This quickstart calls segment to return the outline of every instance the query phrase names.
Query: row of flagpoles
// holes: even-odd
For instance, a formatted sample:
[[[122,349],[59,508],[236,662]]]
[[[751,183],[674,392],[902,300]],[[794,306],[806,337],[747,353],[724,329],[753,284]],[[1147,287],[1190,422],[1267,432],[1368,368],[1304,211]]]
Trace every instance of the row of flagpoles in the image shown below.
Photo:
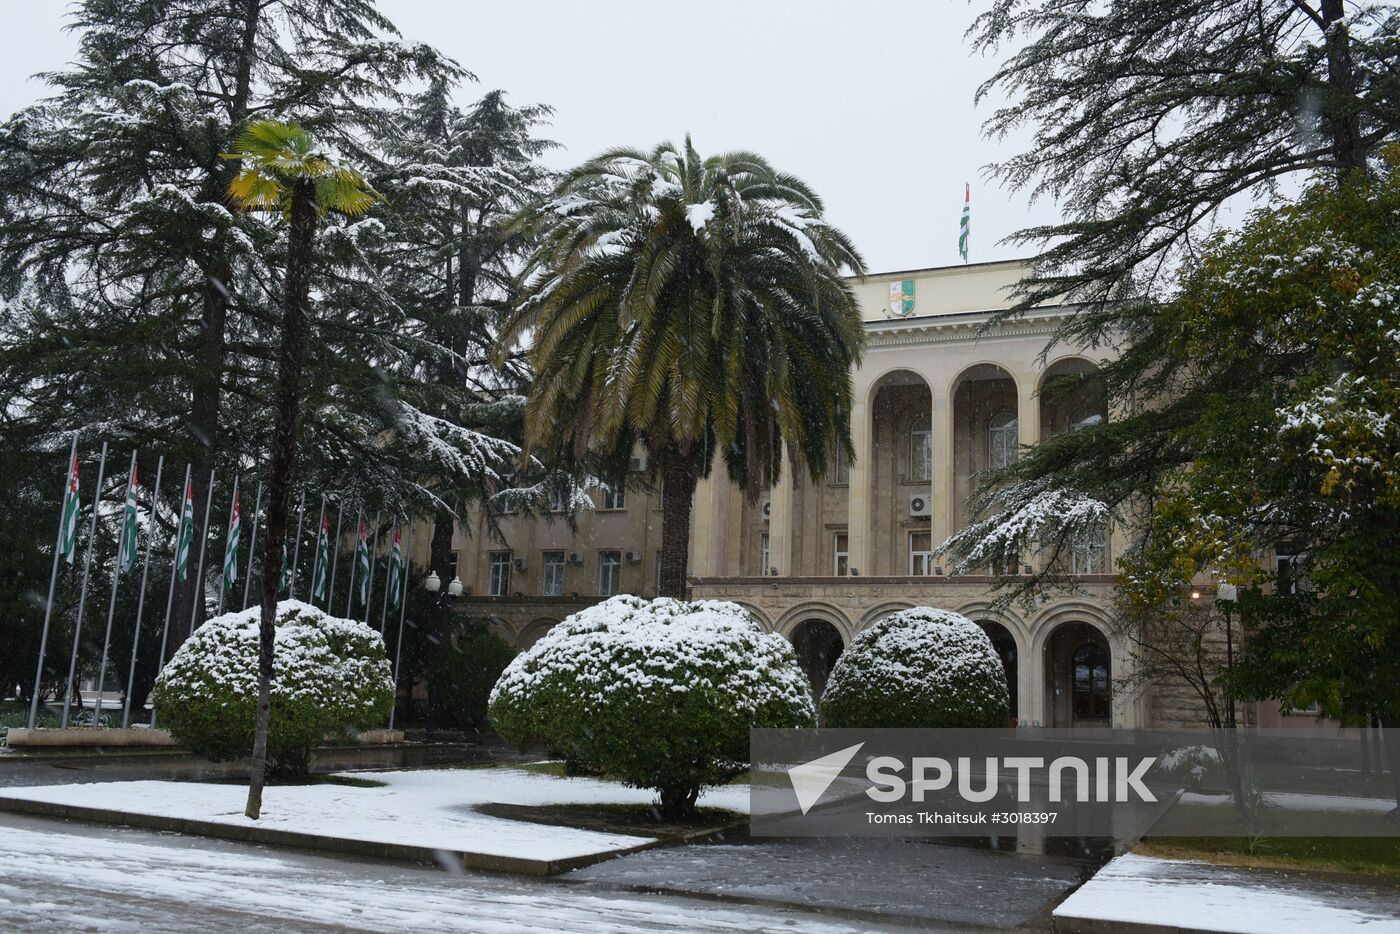
[[[28,721],[31,730],[36,724],[60,560],[76,563],[79,513],[79,469],[76,434],[72,441]],[[93,726],[99,723],[116,602],[121,577],[135,569],[139,549],[137,451],[132,452],[96,687]],[[186,581],[193,548],[195,511],[191,466],[187,464],[158,660],[158,673],[164,666],[176,583]],[[102,443],[60,726],[68,727],[88,588],[97,541],[97,524],[109,445]],[[393,517],[388,570],[378,629],[383,637],[391,607],[400,613],[392,677],[397,690],[408,577],[398,516]],[[344,614],[350,615],[359,596],[366,626],[372,611],[374,555],[378,553],[381,512],[376,512],[372,545],[362,507],[357,516],[358,535]],[[158,524],[164,457],[160,456],[151,493],[151,511],[141,578],[121,726],[128,726],[150,565]],[[332,553],[326,495],[322,492],[310,598],[313,605],[324,600],[326,613],[332,613],[339,548]],[[216,614],[221,614],[237,584],[243,520],[240,503],[239,477],[234,478]],[[298,509],[296,538],[284,548],[278,589],[294,599],[307,500],[303,492]],[[202,527],[206,531],[198,549],[195,596],[191,603],[190,626],[192,630],[204,598],[204,563],[216,476],[211,470]],[[262,482],[258,483],[240,610],[248,606],[257,539],[257,518],[262,506]],[[335,542],[340,543],[344,503],[337,507]],[[407,554],[412,552],[413,525],[408,523]]]

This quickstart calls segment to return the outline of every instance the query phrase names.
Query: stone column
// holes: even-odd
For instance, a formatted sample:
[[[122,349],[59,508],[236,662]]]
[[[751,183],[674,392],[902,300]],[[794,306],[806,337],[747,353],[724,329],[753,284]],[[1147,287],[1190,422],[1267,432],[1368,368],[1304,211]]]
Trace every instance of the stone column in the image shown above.
[[[718,543],[722,536],[720,503],[721,483],[713,469],[710,476],[702,479],[698,482],[693,502],[690,550],[691,571],[694,576],[703,578],[720,576],[719,562],[720,558]]]
[[[947,386],[937,374],[925,374],[925,379],[932,388],[931,424],[933,445],[933,456],[931,478],[931,539],[934,549],[954,533],[955,499],[953,447],[954,443],[953,407]],[[941,557],[934,560],[940,564],[945,560]]]
[[[857,401],[853,407],[851,418],[851,433],[855,457],[849,468],[848,501],[848,564],[863,574],[871,574],[869,531],[873,473],[871,462],[873,458],[873,416],[865,402]],[[863,400],[867,391],[866,387],[856,386],[856,399]],[[829,565],[831,558],[828,545],[828,552],[825,559]]]
[[[771,491],[770,517],[768,526],[769,544],[769,563],[771,568],[777,568],[779,576],[792,576],[792,530],[794,502],[793,465],[784,452],[782,473],[777,485]]]

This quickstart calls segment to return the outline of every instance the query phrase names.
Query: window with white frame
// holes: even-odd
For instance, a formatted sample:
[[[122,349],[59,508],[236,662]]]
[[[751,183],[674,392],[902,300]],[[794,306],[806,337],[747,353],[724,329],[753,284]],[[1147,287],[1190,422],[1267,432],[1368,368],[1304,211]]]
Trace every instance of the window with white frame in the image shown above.
[[[511,569],[511,551],[492,551],[490,555],[489,595],[494,596],[505,596],[509,594]]]
[[[910,531],[909,536],[909,575],[914,576],[926,576],[932,573],[932,565],[931,532],[927,530],[921,531]]]
[[[833,575],[838,576],[848,576],[849,570],[849,555],[848,534],[844,532],[838,532],[833,534]]]
[[[599,552],[598,587],[599,594],[606,597],[616,595],[620,588],[620,571],[622,563],[622,552],[617,550],[605,550]]]
[[[602,509],[607,510],[625,510],[626,498],[625,487],[620,484],[609,484],[604,486]]]
[[[925,416],[916,419],[912,422],[909,439],[908,466],[907,479],[911,481],[929,481],[932,473],[932,434],[930,417]]]
[[[767,533],[760,534],[759,547],[758,574],[761,576],[767,576],[771,567],[770,548],[770,539]]]
[[[542,557],[542,594],[546,596],[561,596],[564,591],[565,555],[564,551],[544,551]]]
[[[1100,574],[1106,573],[1106,563],[1105,558],[1107,539],[1107,530],[1105,524],[1096,524],[1088,528],[1082,529],[1074,535],[1071,545],[1071,573],[1075,575]]]
[[[989,467],[994,470],[1008,467],[1016,460],[1018,449],[1018,424],[1016,415],[1010,412],[1000,412],[989,420],[988,432]]]
[[[554,487],[549,490],[547,507],[549,512],[556,513],[562,513],[567,511],[568,498],[566,490],[558,487]]]
[[[838,444],[833,460],[831,483],[837,485],[849,484],[849,461],[844,448]]]

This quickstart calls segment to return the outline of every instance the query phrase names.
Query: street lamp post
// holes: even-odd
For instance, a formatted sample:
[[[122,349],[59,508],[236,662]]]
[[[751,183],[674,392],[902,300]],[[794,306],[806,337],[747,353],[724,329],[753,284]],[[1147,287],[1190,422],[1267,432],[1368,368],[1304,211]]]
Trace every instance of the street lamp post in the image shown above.
[[[1232,681],[1233,667],[1233,646],[1231,613],[1238,596],[1237,586],[1229,583],[1221,583],[1217,588],[1216,599],[1221,606],[1225,621],[1227,681]],[[1226,705],[1227,726],[1233,730],[1236,725],[1235,703],[1232,690],[1227,682]]]

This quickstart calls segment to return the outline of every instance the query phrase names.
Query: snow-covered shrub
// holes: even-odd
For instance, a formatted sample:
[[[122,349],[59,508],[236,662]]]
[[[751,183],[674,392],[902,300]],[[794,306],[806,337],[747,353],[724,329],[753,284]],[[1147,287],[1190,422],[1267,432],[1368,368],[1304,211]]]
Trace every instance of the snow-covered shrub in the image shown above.
[[[332,617],[312,605],[290,600],[278,604],[268,748],[269,773],[282,777],[306,775],[311,747],[329,734],[379,725],[387,716],[394,700],[391,668],[381,636],[362,622]],[[215,762],[248,756],[253,745],[257,704],[260,607],[211,618],[188,638],[161,672],[154,689],[154,704],[160,721],[182,745]]]
[[[1214,747],[1199,745],[1192,745],[1176,748],[1164,755],[1160,761],[1161,770],[1166,775],[1184,783],[1191,791],[1200,791],[1213,780],[1219,779],[1222,767],[1220,755]]]
[[[892,614],[859,633],[835,665],[822,698],[823,724],[833,727],[942,728],[1003,727],[1008,724],[1009,695],[1004,667],[986,633],[976,623],[956,613],[927,607],[917,607]]]
[[[761,629],[739,605],[719,601],[684,602],[666,598],[649,600],[623,594],[568,617],[507,667],[491,694],[489,719],[502,736],[523,746],[543,742],[573,764],[609,774],[632,786],[657,789],[663,813],[675,817],[690,812],[702,787],[727,782],[747,766],[749,728],[782,728],[814,725],[815,712],[808,684],[786,639]]]

